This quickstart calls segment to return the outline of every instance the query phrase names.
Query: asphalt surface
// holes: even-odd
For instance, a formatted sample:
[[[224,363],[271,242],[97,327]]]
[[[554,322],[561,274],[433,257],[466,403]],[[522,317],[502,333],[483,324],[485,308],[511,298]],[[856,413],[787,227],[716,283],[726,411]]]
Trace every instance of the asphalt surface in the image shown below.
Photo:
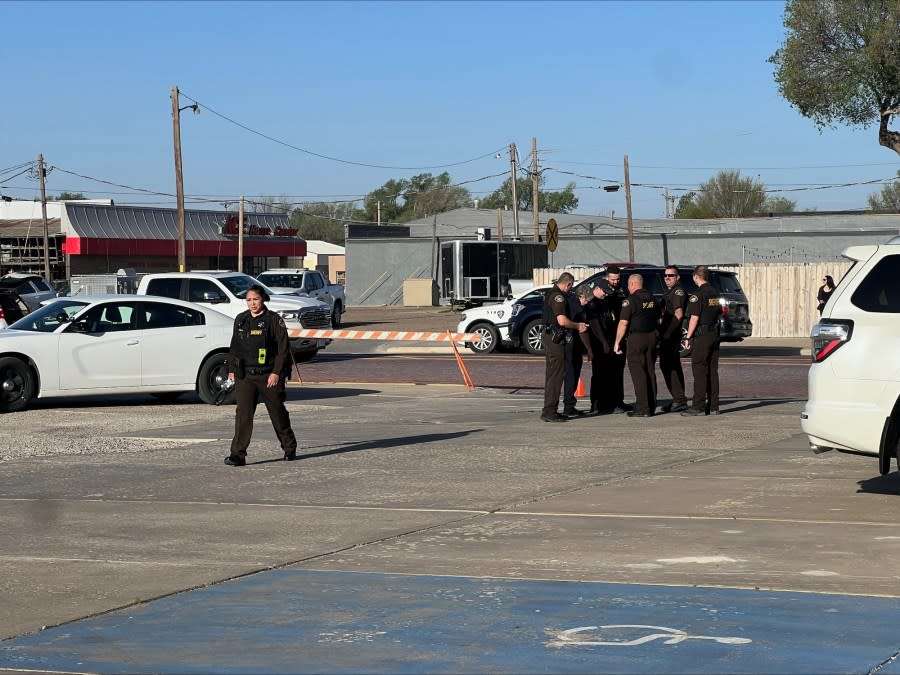
[[[541,393],[532,389],[482,388],[469,392],[459,385],[291,384],[288,405],[300,443],[300,461],[283,463],[264,409],[259,410],[247,467],[224,467],[234,408],[205,406],[191,399],[167,406],[143,398],[45,402],[31,410],[3,418],[18,431],[0,444],[0,647],[0,669],[24,672],[281,672],[791,672],[896,672],[900,528],[896,516],[899,475],[877,476],[877,460],[830,453],[813,456],[798,428],[802,399],[781,395],[727,397],[720,417],[631,419],[617,415],[547,425],[539,420]],[[806,373],[794,367],[784,376],[800,388]]]

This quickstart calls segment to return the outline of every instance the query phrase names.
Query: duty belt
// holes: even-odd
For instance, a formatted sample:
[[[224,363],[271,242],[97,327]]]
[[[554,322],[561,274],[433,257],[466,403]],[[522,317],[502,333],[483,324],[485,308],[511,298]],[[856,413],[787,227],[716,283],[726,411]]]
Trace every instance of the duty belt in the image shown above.
[[[260,375],[267,374],[271,373],[271,367],[261,366],[246,366],[246,373],[252,375]]]
[[[702,335],[712,333],[718,331],[718,323],[710,325],[701,325],[696,327],[695,334],[698,335]]]

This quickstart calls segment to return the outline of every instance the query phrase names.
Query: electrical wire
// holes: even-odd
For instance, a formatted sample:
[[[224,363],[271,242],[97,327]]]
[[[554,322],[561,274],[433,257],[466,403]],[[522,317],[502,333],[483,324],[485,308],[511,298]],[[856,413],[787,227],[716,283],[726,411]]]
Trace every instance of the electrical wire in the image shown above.
[[[396,170],[422,170],[454,167],[473,162],[489,157],[497,155],[503,148],[466,160],[444,164],[416,167],[381,165],[350,160],[335,157],[315,152],[278,139],[256,130],[225,115],[196,100],[182,91],[178,91],[180,95],[213,114],[244,130],[275,143],[318,158],[350,165],[372,168]]]

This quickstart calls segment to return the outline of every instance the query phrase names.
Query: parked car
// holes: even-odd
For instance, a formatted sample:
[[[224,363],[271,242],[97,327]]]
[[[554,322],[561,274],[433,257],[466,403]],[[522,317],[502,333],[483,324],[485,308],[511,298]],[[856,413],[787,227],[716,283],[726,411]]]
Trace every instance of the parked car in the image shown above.
[[[182,299],[191,302],[211,305],[216,310],[233,318],[246,309],[245,295],[250,286],[256,284],[262,285],[272,298],[266,306],[281,315],[289,328],[326,329],[331,328],[331,309],[327,304],[313,298],[279,295],[251,276],[238,272],[216,271],[212,272],[176,272],[148,274],[142,277],[137,288],[137,295],[151,295]],[[321,349],[325,348],[330,340],[322,338],[292,338],[290,345],[297,361],[308,361]]]
[[[0,412],[22,411],[34,398],[147,393],[171,401],[186,392],[195,391],[205,403],[214,403],[228,375],[227,356],[232,333],[233,319],[210,308],[178,300],[151,296],[105,295],[54,299],[0,332]],[[223,396],[223,402],[233,402],[233,392]]]
[[[0,289],[0,329],[6,329],[9,324],[13,323],[30,312],[27,305],[21,297],[13,291],[6,289]]]
[[[724,313],[720,319],[720,333],[722,341],[739,341],[752,335],[752,324],[749,311],[749,302],[734,273],[729,271],[710,269],[710,283],[720,291]],[[543,355],[543,348],[541,336],[543,328],[542,298],[533,298],[514,305],[508,328],[511,343],[515,346],[524,346],[529,353]],[[627,291],[627,278],[634,273],[640,273],[644,279],[644,285],[658,300],[664,296],[666,289],[663,278],[664,266],[641,264],[621,267],[620,287]],[[687,293],[695,292],[697,287],[692,278],[693,267],[680,266],[681,285]],[[592,287],[607,275],[604,270],[579,282],[575,287],[586,284]],[[687,319],[682,324],[682,341],[686,337]],[[681,352],[682,356],[690,355],[690,350],[684,347]]]
[[[808,400],[801,415],[801,427],[815,453],[831,450],[878,457],[880,474],[889,473],[892,458],[897,457],[899,467],[898,443],[900,439],[900,350],[898,346],[898,324],[900,317],[900,237],[894,237],[887,244],[849,247],[842,254],[854,263],[839,283],[824,308],[820,320],[811,329],[812,361],[808,375]]]
[[[22,273],[9,273],[0,278],[0,289],[14,291],[26,304],[31,312],[37,309],[43,300],[56,297],[56,290],[44,278],[38,275]]]
[[[256,278],[278,294],[290,294],[310,297],[326,303],[331,307],[331,319],[332,327],[337,328],[342,324],[342,315],[346,308],[344,289],[341,284],[331,284],[322,272],[316,270],[275,268],[261,273]]]
[[[483,354],[491,353],[501,345],[511,346],[508,328],[509,320],[514,304],[536,297],[542,299],[544,291],[550,287],[546,285],[532,288],[516,297],[501,303],[493,304],[467,309],[461,313],[457,333],[475,333],[478,337],[474,342],[467,342],[466,346],[476,353]]]

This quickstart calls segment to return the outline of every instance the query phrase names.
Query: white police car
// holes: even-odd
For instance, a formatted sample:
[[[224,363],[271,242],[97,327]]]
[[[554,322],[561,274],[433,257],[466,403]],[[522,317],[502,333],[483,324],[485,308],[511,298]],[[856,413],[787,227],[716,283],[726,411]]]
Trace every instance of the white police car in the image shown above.
[[[897,457],[900,446],[900,330],[900,237],[894,237],[887,244],[849,247],[842,254],[855,263],[839,283],[824,309],[820,320],[812,328],[812,362],[808,377],[808,400],[801,416],[801,426],[815,452],[831,450],[878,457],[880,474],[889,473],[892,458]]]
[[[467,342],[466,346],[476,353],[485,354],[492,352],[501,344],[510,346],[511,342],[508,331],[508,324],[514,304],[524,299],[542,296],[549,285],[545,285],[530,289],[518,296],[498,304],[493,304],[465,310],[460,316],[460,320],[457,331],[461,333],[474,333],[479,337],[471,343]]]

